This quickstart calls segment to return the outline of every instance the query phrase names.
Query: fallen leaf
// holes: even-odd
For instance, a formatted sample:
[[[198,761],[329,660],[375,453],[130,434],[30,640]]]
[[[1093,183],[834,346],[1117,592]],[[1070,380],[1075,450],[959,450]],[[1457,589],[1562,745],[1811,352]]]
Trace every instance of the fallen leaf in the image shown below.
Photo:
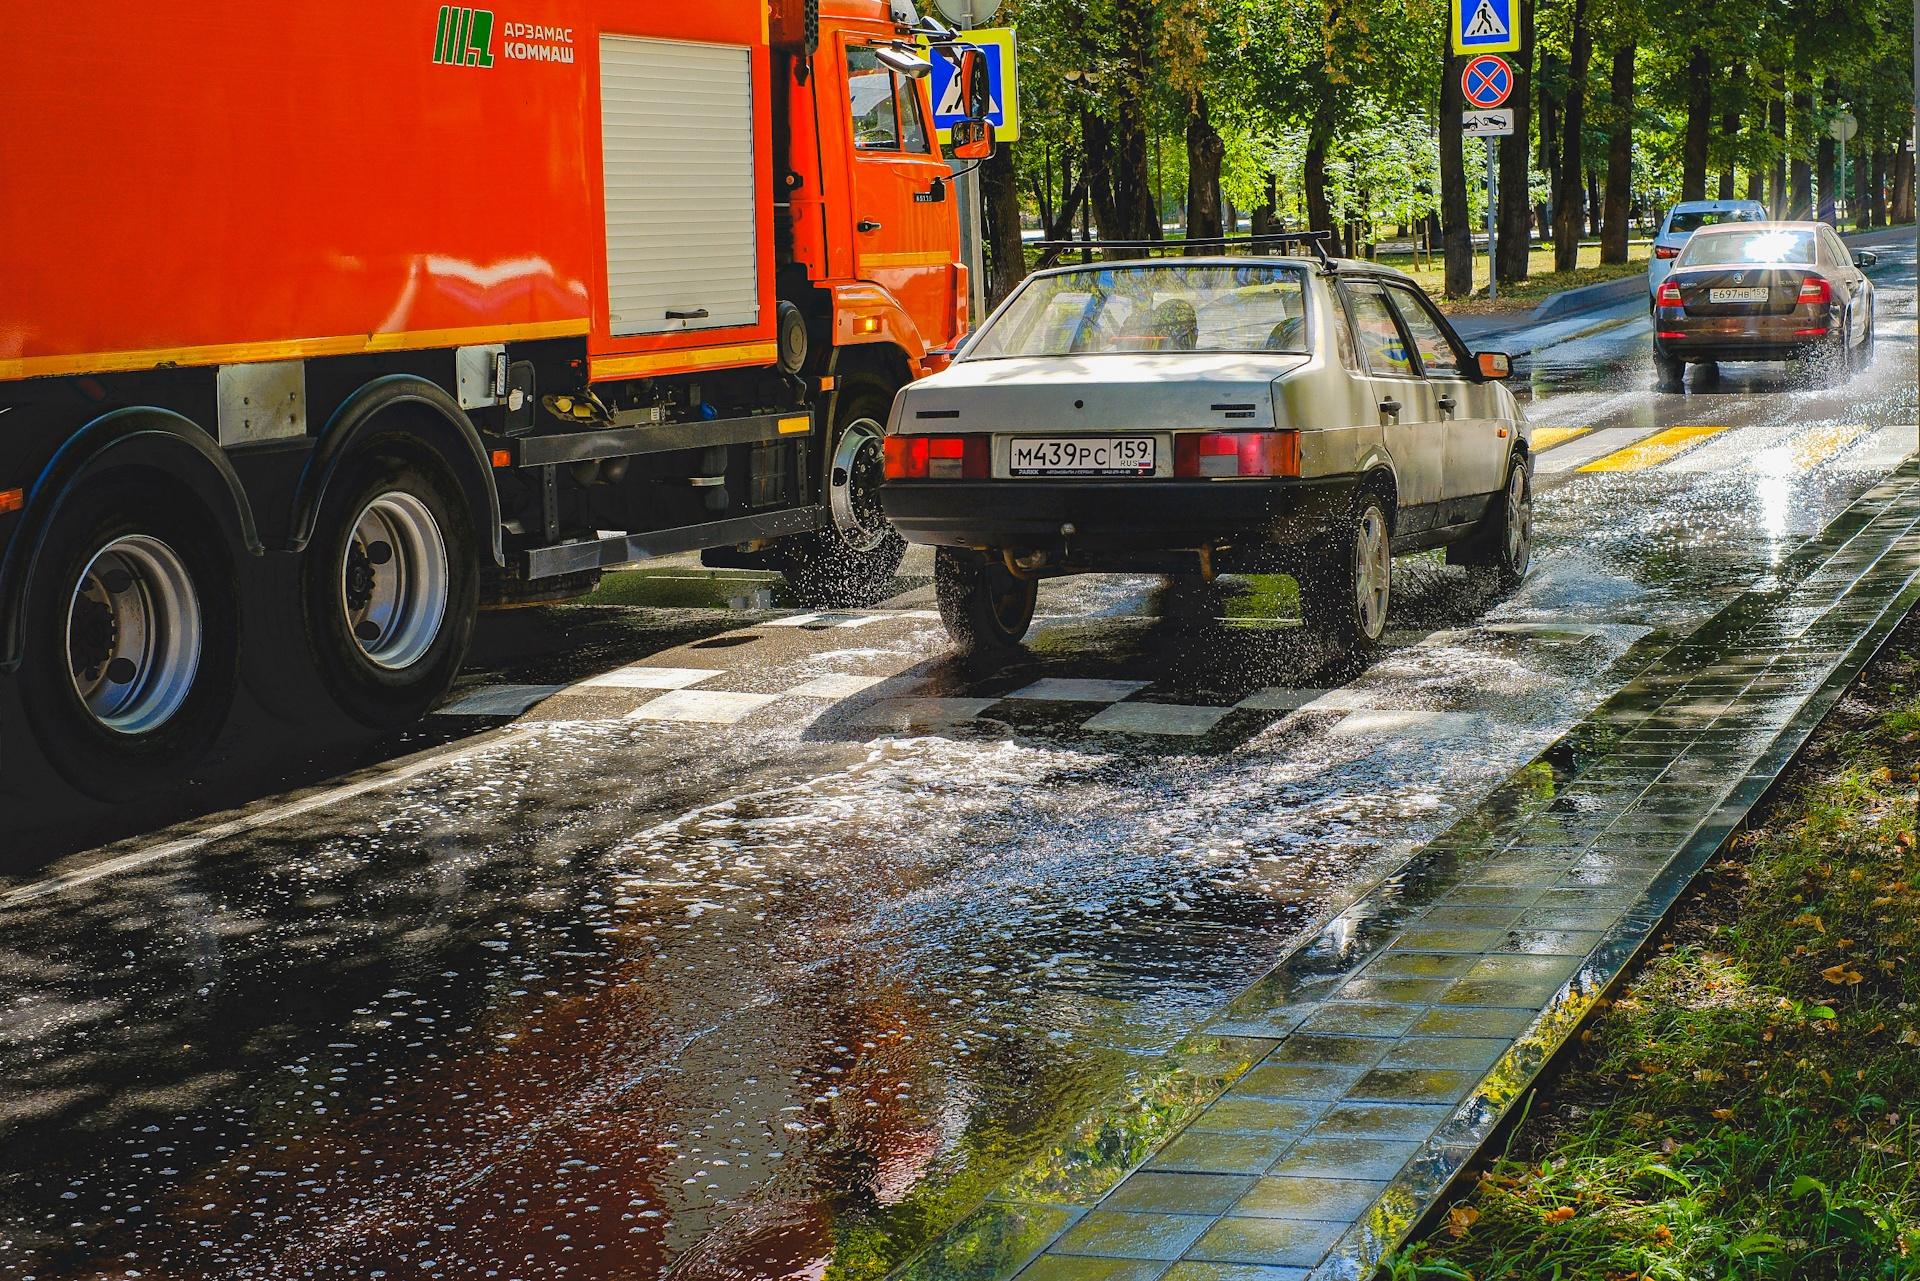
[[[1468,1206],[1455,1206],[1448,1212],[1446,1229],[1451,1236],[1457,1239],[1464,1238],[1480,1216],[1477,1210]]]
[[[1711,1114],[1715,1119],[1723,1121],[1731,1119],[1734,1114],[1734,1110],[1730,1108],[1722,1108],[1714,1109]]]
[[[1545,1221],[1551,1224],[1563,1223],[1575,1216],[1575,1208],[1568,1206],[1562,1206],[1548,1212],[1545,1216]]]
[[[1654,1227],[1653,1238],[1657,1243],[1666,1244],[1672,1240],[1672,1233],[1669,1227],[1663,1223]]]
[[[1820,972],[1823,979],[1831,984],[1851,986],[1858,985],[1863,979],[1863,974],[1850,968],[1843,962],[1825,968]]]

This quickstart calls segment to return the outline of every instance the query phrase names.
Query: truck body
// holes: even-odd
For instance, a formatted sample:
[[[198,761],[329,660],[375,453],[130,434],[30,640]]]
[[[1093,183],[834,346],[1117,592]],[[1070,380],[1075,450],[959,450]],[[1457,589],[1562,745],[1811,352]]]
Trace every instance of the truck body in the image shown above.
[[[578,593],[605,567],[697,548],[780,567],[823,603],[871,597],[900,554],[870,495],[885,401],[965,334],[967,286],[925,79],[912,69],[918,18],[902,0],[543,0],[491,9],[402,0],[295,6],[78,0],[0,14],[0,526],[0,672],[9,673],[0,724],[11,741],[22,722],[68,779],[102,795],[138,785],[205,743],[242,678],[269,706],[333,706],[376,726],[416,715],[444,692],[463,657],[473,608]]]

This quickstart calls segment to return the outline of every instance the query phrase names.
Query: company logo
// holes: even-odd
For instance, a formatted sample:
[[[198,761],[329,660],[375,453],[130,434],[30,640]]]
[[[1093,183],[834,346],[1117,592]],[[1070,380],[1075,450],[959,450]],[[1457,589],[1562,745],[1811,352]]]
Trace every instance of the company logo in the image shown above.
[[[454,6],[442,6],[439,11],[434,57],[434,64],[490,68],[495,64],[492,48],[495,20],[493,12]]]

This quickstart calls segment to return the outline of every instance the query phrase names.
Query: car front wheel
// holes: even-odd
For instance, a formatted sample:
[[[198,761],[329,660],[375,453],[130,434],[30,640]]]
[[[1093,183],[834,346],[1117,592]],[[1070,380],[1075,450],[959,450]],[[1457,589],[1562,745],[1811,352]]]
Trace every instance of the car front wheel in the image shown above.
[[[1363,494],[1354,511],[1307,568],[1301,592],[1303,617],[1308,626],[1323,633],[1343,650],[1363,653],[1377,646],[1386,629],[1391,593],[1391,524],[1385,501],[1374,493]]]
[[[1530,471],[1524,458],[1516,457],[1513,461],[1504,495],[1495,501],[1485,531],[1487,560],[1468,569],[1471,577],[1501,592],[1512,590],[1525,578],[1530,565],[1533,534],[1533,508]]]
[[[1011,650],[1017,647],[1031,626],[1037,599],[1037,580],[1014,576],[1000,560],[967,555],[943,548],[936,553],[935,570],[936,595],[941,618],[957,650],[964,654]]]

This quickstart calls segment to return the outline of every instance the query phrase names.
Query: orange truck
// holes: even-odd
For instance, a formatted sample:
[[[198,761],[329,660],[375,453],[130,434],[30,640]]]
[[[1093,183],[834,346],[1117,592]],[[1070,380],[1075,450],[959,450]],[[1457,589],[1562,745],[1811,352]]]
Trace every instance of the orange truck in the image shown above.
[[[700,549],[715,563],[772,565],[821,607],[871,602],[896,570],[903,546],[879,513],[880,435],[894,391],[942,361],[969,325],[951,174],[934,137],[928,56],[952,58],[974,116],[956,126],[956,156],[990,152],[984,65],[907,0],[492,0],[494,9],[405,0],[263,5],[232,0],[71,0],[0,6],[0,722],[11,761],[23,736],[77,788],[108,799],[179,774],[213,741],[241,684],[282,715],[342,713],[379,728],[416,718],[446,692],[464,657],[478,608],[579,595],[607,567]]]

